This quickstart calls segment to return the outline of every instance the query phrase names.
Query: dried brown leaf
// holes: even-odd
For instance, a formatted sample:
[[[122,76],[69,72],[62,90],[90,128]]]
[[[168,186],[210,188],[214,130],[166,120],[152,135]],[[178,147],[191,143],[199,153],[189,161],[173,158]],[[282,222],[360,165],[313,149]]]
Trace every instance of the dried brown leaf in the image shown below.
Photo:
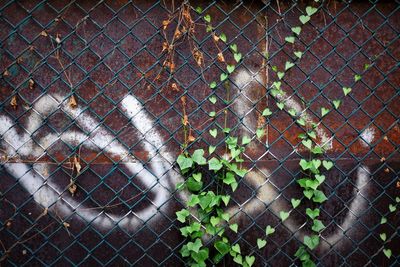
[[[29,89],[33,89],[35,84],[34,80],[33,79],[29,79],[28,83],[29,87]]]
[[[218,61],[222,62],[226,62],[225,61],[224,57],[221,51],[219,54],[218,52]]]
[[[44,30],[39,34],[42,36],[47,37],[48,35],[46,31]]]
[[[72,196],[74,196],[75,193],[77,189],[77,187],[74,181],[71,179],[70,181],[70,185],[69,183],[68,189]]]
[[[79,175],[81,170],[81,165],[78,157],[75,155],[73,158],[73,166],[75,169],[77,173],[77,175]]]
[[[69,100],[69,105],[71,108],[75,108],[77,107],[77,103],[76,99],[74,95],[72,95]]]
[[[18,106],[17,95],[14,95],[11,99],[10,104],[13,109],[16,110]]]

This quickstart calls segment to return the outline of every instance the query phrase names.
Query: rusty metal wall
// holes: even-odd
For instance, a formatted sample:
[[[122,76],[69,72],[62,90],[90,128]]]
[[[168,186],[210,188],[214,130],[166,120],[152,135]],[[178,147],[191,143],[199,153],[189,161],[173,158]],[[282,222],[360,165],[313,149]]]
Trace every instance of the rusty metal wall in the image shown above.
[[[195,10],[192,17],[199,23],[195,35],[204,55],[204,67],[199,68],[192,54],[192,48],[185,37],[176,47],[176,71],[172,77],[162,70],[165,59],[163,21],[179,11],[180,3],[172,1],[0,1],[0,134],[1,138],[0,193],[0,266],[38,266],[45,265],[68,266],[174,266],[185,265],[179,251],[183,242],[174,213],[183,206],[182,193],[175,190],[176,183],[182,179],[174,163],[183,141],[181,96],[186,96],[186,111],[195,137],[203,137],[191,145],[195,148],[222,142],[224,137],[210,138],[207,131],[214,127],[223,127],[223,115],[209,122],[208,112],[214,110],[206,98],[213,93],[207,84],[220,76],[222,65],[216,60],[218,52]],[[241,182],[229,208],[237,211],[235,217],[240,226],[239,234],[230,237],[241,245],[243,252],[257,256],[255,266],[298,265],[294,254],[300,243],[295,232],[304,232],[305,206],[294,211],[287,224],[281,224],[276,211],[289,207],[291,198],[303,196],[295,180],[300,174],[298,160],[307,154],[301,147],[298,135],[301,131],[286,109],[278,110],[275,99],[266,93],[275,77],[270,66],[283,66],[294,49],[305,51],[303,58],[285,75],[284,86],[293,107],[311,103],[305,109],[311,121],[321,121],[317,131],[320,139],[332,144],[323,157],[335,161],[335,167],[327,173],[323,189],[329,200],[321,206],[321,217],[327,228],[321,234],[324,245],[313,254],[319,266],[397,266],[400,261],[399,215],[397,211],[389,213],[388,204],[394,203],[400,189],[399,119],[400,115],[400,9],[398,1],[366,2],[321,1],[319,11],[303,29],[298,42],[286,45],[284,39],[305,8],[304,2],[254,1],[194,2],[212,16],[216,31],[226,33],[229,43],[236,43],[244,58],[229,79],[233,103],[228,110],[228,124],[238,134],[254,135],[262,109],[269,107],[274,113],[265,123],[266,137],[252,142],[245,152],[250,172]],[[339,110],[333,110],[321,120],[319,108],[330,106],[331,100],[341,98],[344,85],[353,89]],[[277,232],[262,251],[256,248],[256,240],[267,224],[276,226]],[[393,256],[387,260],[382,251],[384,244],[378,235],[383,231],[389,235],[385,247],[393,249]],[[354,83],[356,73],[363,73],[361,81]],[[381,216],[387,216],[388,223],[380,225]],[[215,93],[222,99],[226,97],[224,90]],[[233,264],[228,258],[222,263],[228,267]],[[223,101],[218,101],[217,109],[225,108]],[[226,45],[227,60],[233,60]],[[364,72],[365,63],[372,66]]]

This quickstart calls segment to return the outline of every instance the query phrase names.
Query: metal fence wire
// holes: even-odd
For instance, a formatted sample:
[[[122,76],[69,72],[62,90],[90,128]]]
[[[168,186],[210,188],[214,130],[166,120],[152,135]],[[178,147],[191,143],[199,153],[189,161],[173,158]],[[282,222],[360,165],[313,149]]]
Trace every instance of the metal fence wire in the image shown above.
[[[399,130],[400,104],[400,6],[398,1],[322,1],[318,2],[276,1],[205,1],[188,3],[195,27],[191,35],[183,31],[175,43],[173,72],[164,65],[169,55],[164,42],[170,42],[183,4],[177,1],[129,1],[125,0],[93,1],[4,1],[0,2],[0,140],[0,266],[180,266],[186,264],[179,251],[184,242],[175,213],[184,206],[184,191],[176,191],[176,184],[183,179],[176,164],[183,140],[183,102],[194,140],[188,150],[224,143],[223,133],[212,139],[208,130],[224,128],[224,113],[210,118],[209,113],[227,108],[227,124],[237,136],[254,136],[244,154],[249,173],[242,179],[227,208],[239,226],[238,234],[229,233],[230,242],[240,244],[243,254],[255,256],[255,266],[296,266],[302,263],[293,255],[303,242],[300,236],[309,231],[304,210],[311,205],[305,202],[297,209],[291,208],[290,199],[304,197],[296,179],[301,177],[298,161],[308,155],[297,135],[303,131],[290,114],[291,109],[302,112],[309,121],[317,123],[317,139],[329,146],[322,158],[332,160],[335,166],[328,171],[322,189],[328,199],[321,207],[320,218],[327,227],[320,235],[321,245],[311,253],[317,266],[396,266],[400,264],[399,211],[400,134]],[[287,60],[294,60],[293,51],[303,51],[303,55],[285,75],[281,85],[289,100],[281,110],[276,104],[280,101],[268,93],[275,78],[273,66],[282,68]],[[229,91],[219,84],[215,90],[209,88],[210,81],[218,81],[225,67],[217,58],[220,48],[227,62],[233,62],[231,44],[236,44],[243,58],[229,77]],[[298,18],[310,3],[319,10],[305,26],[294,44],[285,42],[285,38],[298,23]],[[210,14],[215,34],[226,34],[227,42],[216,48],[211,31],[207,33],[203,18],[194,11],[197,6],[202,7],[204,14]],[[267,246],[258,250],[256,241],[268,224],[275,227],[276,233],[267,238]],[[279,210],[291,210],[290,218],[283,223],[279,218]],[[267,106],[273,114],[265,120],[259,115]],[[228,255],[219,265],[231,266],[235,264]],[[255,132],[262,126],[265,137],[255,138]],[[320,107],[330,108],[329,113],[321,119]],[[342,101],[340,108],[334,109],[331,102],[337,99]],[[342,87],[353,88],[347,97],[343,97]],[[202,66],[197,65],[196,51],[202,54]],[[207,98],[215,94],[218,102],[213,106]],[[392,249],[391,258],[385,256],[384,249]],[[361,81],[353,81],[356,74],[361,74]]]

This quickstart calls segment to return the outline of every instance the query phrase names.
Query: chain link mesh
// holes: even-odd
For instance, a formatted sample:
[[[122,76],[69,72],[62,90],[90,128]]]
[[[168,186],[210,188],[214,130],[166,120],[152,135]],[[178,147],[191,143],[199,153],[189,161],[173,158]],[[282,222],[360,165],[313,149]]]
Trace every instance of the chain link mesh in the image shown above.
[[[321,219],[327,227],[321,234],[321,245],[312,255],[319,266],[396,266],[399,262],[400,246],[398,209],[390,213],[389,204],[395,205],[399,187],[400,158],[399,151],[400,82],[399,63],[400,8],[398,1],[343,2],[331,1],[312,4],[320,10],[304,28],[294,46],[284,40],[305,10],[305,3],[272,1],[200,2],[205,14],[210,14],[217,34],[226,33],[227,45],[220,46],[227,62],[234,62],[228,45],[236,44],[244,57],[230,78],[228,90],[219,84],[213,91],[208,85],[219,78],[225,67],[217,59],[218,51],[202,20],[193,9],[191,13],[196,26],[193,38],[185,35],[176,42],[174,58],[175,70],[173,74],[163,67],[168,54],[163,50],[163,43],[171,38],[178,23],[182,3],[167,1],[3,1],[0,5],[0,73],[1,165],[0,200],[0,264],[7,266],[55,265],[60,266],[128,266],[185,265],[179,251],[183,243],[175,213],[184,205],[185,193],[177,191],[174,186],[183,179],[174,163],[183,143],[182,96],[185,101],[185,110],[195,142],[188,149],[203,148],[224,143],[221,133],[215,140],[208,135],[209,129],[230,127],[234,134],[253,136],[260,125],[265,129],[265,136],[252,142],[245,152],[249,173],[241,182],[228,209],[240,226],[238,234],[228,234],[233,243],[240,243],[243,253],[256,256],[256,266],[299,265],[294,255],[308,229],[305,214],[306,204],[295,210],[291,209],[290,198],[303,198],[295,178],[300,178],[299,159],[309,156],[297,135],[304,131],[289,114],[291,109],[306,115],[307,120],[318,123],[318,140],[329,147],[323,158],[335,162],[322,187],[329,200],[321,206]],[[288,101],[282,110],[275,105],[282,100],[270,96],[270,85],[276,78],[271,66],[284,67],[286,60],[295,60],[292,51],[303,51],[303,56],[287,74],[282,83]],[[266,225],[276,226],[276,233],[267,240],[267,246],[259,251],[256,245],[257,238],[263,235]],[[286,224],[279,221],[279,210],[288,210],[292,213]],[[274,114],[263,122],[259,113],[268,106]],[[199,67],[194,56],[197,46],[203,55],[204,65]],[[227,106],[227,122],[222,111],[210,120],[209,111],[221,111]],[[320,107],[330,108],[330,112],[322,120]],[[390,260],[383,253],[384,247],[394,251]],[[353,88],[348,97],[343,97],[342,87]],[[332,100],[342,100],[340,109],[333,109]],[[212,94],[217,96],[217,104],[213,105],[207,100]],[[229,266],[234,264],[227,256],[221,264]],[[169,19],[171,24],[164,31],[162,22]],[[384,243],[379,235],[382,231],[388,235]],[[353,82],[356,74],[363,75],[359,82]],[[381,224],[382,215],[388,222]]]

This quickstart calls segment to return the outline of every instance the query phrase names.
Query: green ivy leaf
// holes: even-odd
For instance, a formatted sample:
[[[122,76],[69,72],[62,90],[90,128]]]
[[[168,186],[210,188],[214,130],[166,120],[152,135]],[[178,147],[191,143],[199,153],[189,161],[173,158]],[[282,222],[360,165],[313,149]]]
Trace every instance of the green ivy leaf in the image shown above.
[[[208,14],[207,14],[203,17],[206,22],[210,23],[211,21],[211,16]]]
[[[330,110],[324,107],[322,107],[321,110],[321,117],[323,117],[328,114],[328,113]]]
[[[293,67],[294,65],[294,63],[287,61],[285,63],[285,71],[286,71]]]
[[[291,203],[293,207],[294,208],[295,208],[299,206],[301,202],[301,201],[302,200],[293,198],[291,199]]]
[[[228,205],[230,200],[230,196],[228,195],[223,195],[222,197],[221,195],[221,199],[224,203],[226,207]]]
[[[337,109],[340,107],[341,101],[342,100],[340,100],[336,99],[338,100],[333,100],[333,104],[336,110]]]
[[[250,143],[251,142],[251,138],[250,138],[247,136],[243,136],[242,139],[242,145],[246,145]]]
[[[185,223],[186,219],[190,214],[190,212],[188,210],[184,209],[181,210],[177,212],[176,211],[177,220],[183,223]]]
[[[396,197],[395,199],[396,203],[400,203],[400,197]]]
[[[226,43],[227,42],[227,38],[225,34],[223,33],[221,33],[219,37],[222,41]]]
[[[312,230],[315,232],[319,232],[324,229],[325,229],[325,225],[322,223],[323,222],[317,219],[316,218],[313,222]]]
[[[391,204],[390,203],[389,208],[390,212],[394,212],[396,210],[396,206],[395,206]]]
[[[351,88],[347,87],[343,87],[343,92],[346,97],[352,90]]]
[[[323,166],[326,170],[330,170],[333,166],[333,162],[331,161],[323,160],[322,162]]]
[[[314,159],[310,162],[312,162],[312,166],[316,169],[318,170],[321,165],[322,161],[321,163],[321,160],[317,159]]]
[[[306,12],[308,16],[311,16],[316,13],[318,9],[310,6],[307,6],[306,8]]]
[[[304,159],[301,159],[299,163],[299,164],[304,172],[305,171],[308,169],[311,168],[312,164],[311,166],[311,163]]]
[[[323,154],[322,148],[320,146],[316,146],[310,151],[314,154]]]
[[[280,102],[279,102],[276,104],[280,110],[283,110],[284,106],[284,103]]]
[[[229,74],[230,74],[235,70],[235,66],[233,65],[227,65],[227,67],[226,67]]]
[[[209,101],[213,104],[215,104],[217,101],[217,99],[214,95],[209,97]]]
[[[211,82],[209,86],[210,86],[211,89],[215,89],[217,85],[218,84],[214,81],[212,82]]]
[[[304,189],[303,194],[306,198],[311,199],[314,193],[314,190],[305,190]]]
[[[213,157],[213,158],[209,160],[208,165],[209,163],[209,170],[212,170],[217,171],[221,169],[222,168],[222,164],[217,158]]]
[[[293,36],[287,36],[286,38],[285,36],[285,41],[289,43],[294,44],[295,40],[295,37]]]
[[[202,178],[202,173],[195,173],[192,175],[194,179],[195,180],[198,182],[200,182]]]
[[[380,224],[385,224],[387,222],[387,218],[383,217],[382,216]]]
[[[203,266],[207,266],[204,264],[205,265],[200,265],[200,263],[204,263],[205,260],[209,257],[209,253],[208,248],[204,248],[200,250],[199,251],[198,253],[194,252],[191,253],[191,257],[198,263],[199,263],[198,267]]]
[[[264,135],[265,132],[263,128],[258,128],[256,131],[256,135],[258,139],[261,139]]]
[[[362,75],[356,74],[354,77],[355,82],[356,82],[360,81],[362,77],[360,76]]]
[[[253,256],[246,256],[245,259],[245,261],[248,265],[250,267],[254,264],[255,261],[255,257]]]
[[[234,223],[235,224],[231,224],[229,227],[233,232],[237,233],[238,231],[238,224]]]
[[[297,113],[295,109],[292,108],[288,110],[288,112],[292,117],[296,117]]]
[[[226,243],[222,241],[219,241],[215,242],[214,246],[217,250],[219,252],[223,255],[227,254],[230,250],[230,248],[229,244]]]
[[[210,221],[211,225],[215,227],[220,221],[220,218],[219,217],[211,216]]]
[[[307,148],[310,150],[311,150],[312,146],[312,140],[308,139],[306,140],[302,140],[302,144]]]
[[[202,13],[203,9],[200,7],[196,7],[196,9],[195,9],[197,13],[200,13],[198,14]]]
[[[239,265],[243,265],[243,259],[241,255],[239,254],[237,255],[233,258],[234,262],[238,263]]]
[[[218,132],[217,129],[210,129],[209,132],[212,137],[216,138]]]
[[[313,220],[320,215],[320,210],[317,208],[316,208],[313,210],[309,208],[306,209],[306,214]]]
[[[183,171],[187,169],[192,167],[193,163],[193,160],[190,158],[185,157],[182,153],[181,155],[178,156],[177,161],[177,162],[179,166],[181,171]]]
[[[237,51],[237,45],[235,44],[231,44],[230,47],[230,48],[235,54]]]
[[[240,62],[242,58],[242,54],[240,53],[234,53],[234,58],[237,63],[239,63]]]
[[[223,180],[224,183],[228,185],[229,185],[233,183],[237,181],[236,180],[234,174],[231,172],[227,172]]]
[[[387,238],[386,233],[382,233],[381,232],[380,237],[382,240],[382,241],[386,241]]]
[[[273,234],[275,231],[275,229],[269,225],[268,224],[265,230],[265,232],[267,236]]]
[[[315,235],[310,236],[312,237],[308,236],[304,236],[304,244],[311,250],[312,250],[318,246],[319,244],[319,236]]]
[[[196,242],[188,242],[187,245],[188,250],[193,251],[197,253],[198,253],[200,249],[202,246],[202,244],[201,239],[198,238],[194,241]]]
[[[282,211],[281,210],[279,214],[282,221],[282,222],[286,220],[289,216],[289,212]]]
[[[301,27],[299,26],[295,27],[293,27],[291,28],[292,32],[293,32],[297,35],[299,35],[301,31]]]
[[[257,241],[257,245],[260,250],[261,248],[262,250],[263,246],[264,248],[267,242],[266,240],[258,238]]]
[[[392,254],[392,253],[391,249],[383,249],[383,251],[385,255],[389,260],[390,258]]]
[[[192,155],[192,160],[199,165],[205,165],[207,162],[205,156],[204,158],[204,153],[205,153],[203,149],[198,149],[194,151]]]
[[[200,201],[198,195],[192,194],[189,199],[187,203],[188,207],[193,207],[198,204],[199,204]]]
[[[307,125],[306,124],[305,120],[302,118],[300,118],[296,121],[299,125],[303,126]]]
[[[220,77],[220,81],[222,82],[226,80],[228,78],[228,74],[224,73],[221,73]]]
[[[301,58],[303,54],[301,51],[295,51],[294,54],[297,58],[301,59]]]
[[[316,174],[315,177],[316,179],[319,183],[319,185],[322,184],[326,177],[325,176],[325,175]]]
[[[186,185],[187,183],[187,187],[190,191],[195,192],[199,191],[201,190],[203,186],[203,182],[199,181],[201,182],[196,181],[193,177],[191,177],[187,180]]]
[[[269,116],[272,114],[272,113],[269,108],[265,108],[262,113],[262,116],[266,116],[264,117]]]
[[[284,72],[277,72],[277,75],[279,79],[282,79],[284,76]]]
[[[310,16],[302,15],[299,17],[299,19],[302,24],[306,24],[310,19]]]
[[[209,154],[212,154],[216,149],[216,147],[214,146],[209,146]]]
[[[316,139],[317,138],[316,133],[315,131],[311,131],[307,132],[307,135],[314,139]]]
[[[199,204],[202,210],[206,210],[208,206],[209,206],[211,202],[213,197],[212,196],[207,194],[208,195],[199,196],[200,201]]]

